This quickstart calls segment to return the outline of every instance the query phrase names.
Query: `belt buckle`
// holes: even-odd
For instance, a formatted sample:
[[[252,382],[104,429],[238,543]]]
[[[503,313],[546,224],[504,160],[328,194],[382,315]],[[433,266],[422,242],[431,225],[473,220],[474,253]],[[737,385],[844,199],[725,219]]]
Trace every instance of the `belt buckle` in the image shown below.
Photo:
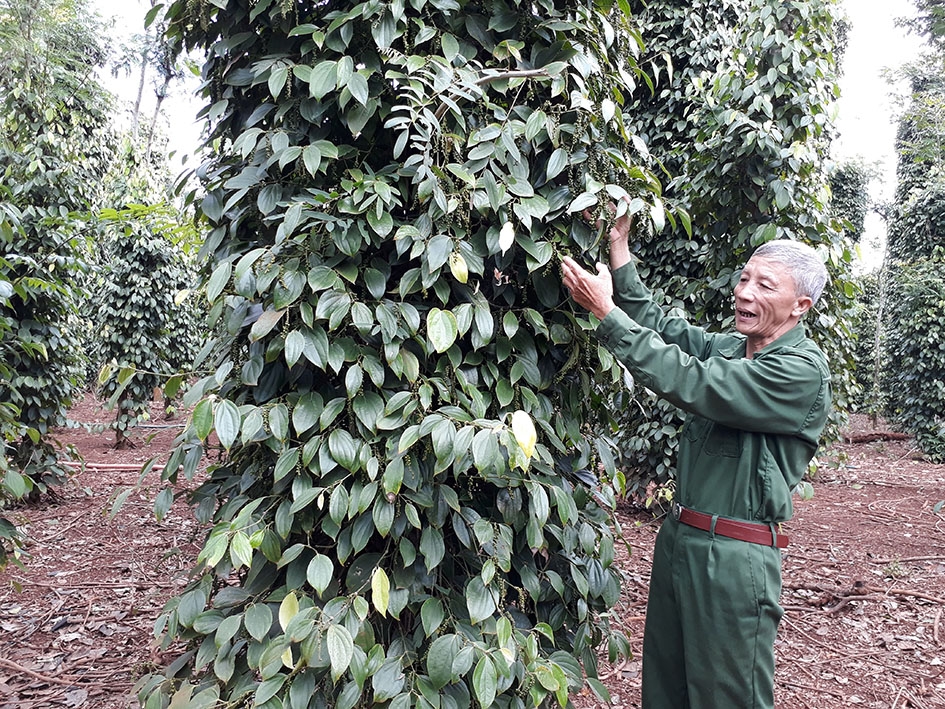
[[[681,516],[682,506],[675,502],[672,504],[671,511],[672,515],[675,520],[679,521]]]

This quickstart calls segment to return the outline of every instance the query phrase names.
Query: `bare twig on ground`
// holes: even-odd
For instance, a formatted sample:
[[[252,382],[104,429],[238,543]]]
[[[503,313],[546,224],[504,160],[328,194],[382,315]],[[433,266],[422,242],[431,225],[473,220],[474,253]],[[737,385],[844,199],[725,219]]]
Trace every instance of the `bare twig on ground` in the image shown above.
[[[78,471],[87,473],[104,472],[120,473],[125,472],[140,472],[146,464],[146,462],[136,463],[107,463],[77,462],[67,462],[66,464]],[[149,473],[162,473],[164,465],[156,465],[149,469]]]
[[[792,590],[796,591],[800,590],[809,591],[814,591],[833,595],[838,593],[840,589],[836,587],[832,588],[827,588],[818,584],[802,583],[793,583],[785,582],[782,587],[785,590]]]
[[[789,625],[799,634],[815,645],[830,651],[832,655],[817,661],[809,662],[810,665],[836,664],[840,660],[844,661],[856,659],[869,659],[872,663],[884,668],[887,672],[892,671],[902,674],[907,674],[918,677],[924,680],[933,679],[938,675],[927,675],[902,665],[896,665],[885,662],[881,659],[882,655],[891,653],[878,651],[863,653],[851,653],[845,652],[836,645],[830,645],[815,638],[801,629],[784,615],[782,621]]]
[[[878,441],[888,441],[893,440],[900,441],[909,439],[911,435],[902,433],[889,431],[872,432],[844,435],[844,443],[856,444],[873,442]]]
[[[883,595],[890,595],[912,597],[938,604],[945,605],[945,598],[941,598],[909,589],[894,588],[886,589],[872,587],[868,587],[869,591]]]
[[[941,555],[934,555],[930,556],[920,556],[896,558],[870,559],[866,559],[871,563],[880,564],[899,563],[919,561],[945,560],[945,556]]]
[[[888,513],[878,510],[871,510],[871,512],[862,514],[863,516],[872,520],[877,523],[885,525],[896,524],[900,524],[907,520],[904,516]]]
[[[851,601],[858,600],[880,600],[892,596],[911,597],[938,604],[945,605],[945,599],[909,589],[899,588],[881,588],[869,586],[858,580],[849,591],[841,591],[837,589],[829,589],[818,585],[804,584],[785,584],[784,588],[790,590],[806,590],[827,594],[828,598],[810,599],[809,605],[822,608],[829,614],[835,613]],[[836,605],[826,608],[831,601],[837,601]],[[795,605],[791,609],[800,610]]]
[[[902,693],[904,694],[904,698],[908,701],[908,705],[914,709],[926,709],[926,705],[919,700],[916,696],[902,688]],[[895,709],[895,702],[893,705],[893,709]],[[903,707],[907,706],[904,702]]]
[[[90,617],[94,600],[95,599],[90,599],[85,617],[82,624],[82,628],[86,626]]]
[[[841,565],[838,561],[808,556],[791,551],[788,551],[785,557],[785,561],[796,560],[802,560],[826,566],[837,566]]]
[[[815,645],[831,650],[836,650],[836,647],[827,644],[815,638],[807,633],[785,616],[781,620],[789,625],[797,632]]]
[[[155,580],[145,579],[135,581],[115,582],[81,582],[62,584],[46,583],[31,579],[17,579],[16,581],[24,586],[31,585],[60,590],[65,590],[77,588],[132,588],[147,589],[159,587],[164,588],[173,586],[175,584]]]
[[[891,706],[891,709],[896,709],[897,706],[900,698],[904,690],[904,688],[900,687],[894,700]]]
[[[47,683],[68,686],[81,686],[85,687],[94,686],[103,686],[96,683],[92,684],[83,682],[81,677],[72,677],[64,678],[52,677],[39,673],[10,660],[4,658],[0,658],[0,665],[8,669],[16,672],[20,672],[36,679]]]
[[[801,671],[812,681],[817,681],[817,679],[808,667],[804,666],[808,663],[795,660],[792,664],[792,667]]]
[[[791,681],[779,680],[777,682],[783,686],[813,691],[830,695],[842,699],[846,699],[846,695],[827,689],[819,687],[807,685]]]
[[[96,521],[88,516],[79,514],[72,522],[61,528],[50,529],[52,533],[40,538],[35,539],[34,542],[46,543],[50,540],[57,537],[61,539],[64,533],[65,532],[79,525],[79,523],[84,522],[94,525]]]
[[[606,674],[599,677],[600,682],[605,682],[610,679],[618,675],[628,665],[629,661],[628,659],[625,659],[619,663],[619,664],[612,668],[612,670]]]
[[[868,652],[848,654],[844,653],[843,656],[845,660],[859,659],[874,658],[879,655],[885,654],[885,651],[872,651]],[[813,661],[806,664],[813,665],[819,665],[832,664],[836,663],[837,657],[830,657],[819,660]]]
[[[823,608],[823,612],[829,615],[837,613],[847,605],[848,605],[851,600],[869,600],[869,596],[857,596],[854,598],[847,596],[845,597],[840,597],[836,604],[828,608]]]

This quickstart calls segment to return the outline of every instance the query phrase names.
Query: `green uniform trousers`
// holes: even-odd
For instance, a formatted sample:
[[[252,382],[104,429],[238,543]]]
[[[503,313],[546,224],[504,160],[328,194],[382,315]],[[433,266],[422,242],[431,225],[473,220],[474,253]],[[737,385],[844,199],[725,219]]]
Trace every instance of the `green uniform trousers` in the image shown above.
[[[684,525],[671,516],[666,519],[656,541],[648,602],[643,651],[643,709],[773,709],[774,639],[783,610],[779,604],[781,585],[781,554],[778,548],[723,537]]]

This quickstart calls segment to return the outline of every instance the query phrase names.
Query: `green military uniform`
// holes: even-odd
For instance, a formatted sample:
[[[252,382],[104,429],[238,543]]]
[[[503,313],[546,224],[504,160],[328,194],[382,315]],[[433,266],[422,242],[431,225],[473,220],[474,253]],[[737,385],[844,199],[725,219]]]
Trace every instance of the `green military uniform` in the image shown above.
[[[827,361],[799,324],[748,360],[744,336],[707,333],[680,318],[665,316],[640,281],[634,266],[630,263],[613,272],[617,308],[605,317],[598,329],[599,338],[632,373],[636,381],[687,412],[678,453],[676,501],[685,507],[713,515],[712,531],[702,531],[669,517],[663,525],[655,547],[643,651],[643,709],[773,707],[774,640],[780,617],[781,561],[779,548],[715,535],[716,516],[771,525],[792,517],[792,492],[814,455],[830,403]]]

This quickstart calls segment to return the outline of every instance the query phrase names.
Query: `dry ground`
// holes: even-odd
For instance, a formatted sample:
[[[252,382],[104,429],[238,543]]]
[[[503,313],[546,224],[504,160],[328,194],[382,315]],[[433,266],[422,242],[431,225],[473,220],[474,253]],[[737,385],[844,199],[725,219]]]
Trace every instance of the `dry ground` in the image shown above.
[[[787,609],[778,638],[777,705],[780,709],[854,707],[892,709],[945,709],[945,516],[933,506],[945,497],[945,468],[922,461],[908,440],[882,440],[839,446],[824,457],[812,500],[797,502],[795,519],[786,527],[793,541],[785,554],[783,606]],[[113,518],[109,515],[116,492],[135,483],[138,474],[123,467],[162,454],[178,431],[176,421],[164,422],[155,407],[155,428],[138,429],[136,448],[115,451],[111,434],[95,426],[61,431],[62,441],[75,444],[89,463],[55,503],[13,510],[14,518],[27,525],[30,539],[25,571],[11,566],[0,577],[0,709],[80,708],[87,709],[123,709],[137,705],[128,694],[137,676],[162,662],[151,643],[153,622],[165,601],[186,583],[186,572],[198,549],[199,529],[186,508],[176,506],[162,522],[155,521],[150,509],[161,482],[153,472]],[[620,613],[637,658],[603,670],[615,707],[640,707],[640,651],[651,550],[659,522],[649,511],[625,508],[618,513],[631,554],[622,554],[618,562],[627,575]],[[75,420],[88,424],[109,420],[96,400],[88,398],[72,412]],[[573,697],[580,709],[600,706],[591,696]],[[862,432],[867,423],[857,420],[854,430]]]

